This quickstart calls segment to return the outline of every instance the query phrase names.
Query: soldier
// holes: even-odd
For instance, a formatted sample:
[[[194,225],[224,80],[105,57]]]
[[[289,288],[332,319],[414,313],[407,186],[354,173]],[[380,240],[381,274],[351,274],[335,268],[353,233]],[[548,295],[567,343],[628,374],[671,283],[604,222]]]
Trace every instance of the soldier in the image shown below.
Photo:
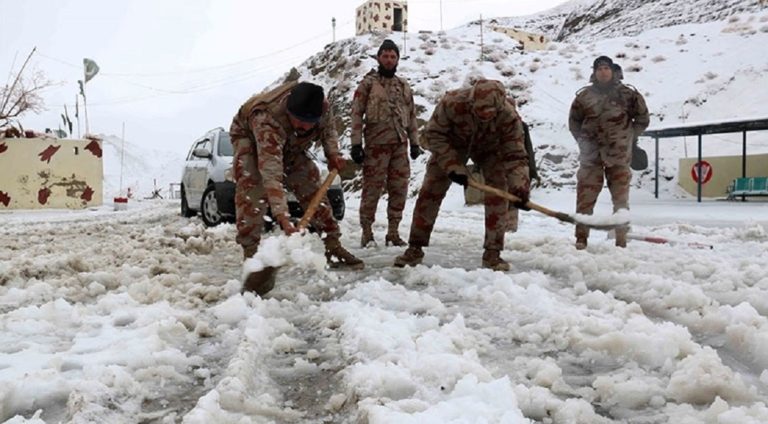
[[[363,165],[362,189],[360,208],[361,246],[366,247],[375,243],[372,228],[379,199],[385,186],[388,194],[388,229],[385,239],[386,245],[402,246],[406,244],[399,236],[399,226],[406,200],[410,173],[408,157],[408,147],[410,143],[410,157],[415,160],[423,152],[418,145],[416,116],[412,92],[408,80],[395,75],[399,59],[399,50],[396,44],[390,40],[384,40],[378,50],[378,70],[372,70],[368,73],[355,91],[351,114],[351,156],[356,163]],[[363,134],[365,139],[365,147],[363,148]]]
[[[262,230],[264,213],[270,206],[272,215],[287,236],[298,231],[290,219],[285,193],[286,189],[292,191],[304,209],[320,186],[320,175],[316,164],[306,154],[314,139],[322,142],[330,170],[343,168],[346,161],[339,155],[337,134],[332,124],[333,117],[321,87],[310,83],[292,81],[268,92],[253,96],[243,104],[233,119],[230,132],[235,151],[234,162],[237,241],[242,247],[246,259],[257,253]],[[362,268],[364,263],[341,246],[339,227],[333,218],[327,199],[318,208],[310,224],[325,233],[326,258],[332,268]],[[262,294],[268,292],[274,284],[275,268],[267,267],[264,271],[253,273],[246,277],[244,288]]]
[[[529,191],[528,161],[524,145],[521,122],[514,107],[505,100],[504,86],[498,81],[480,79],[469,88],[450,91],[442,97],[426,127],[423,146],[432,153],[427,165],[425,176],[415,205],[407,251],[396,258],[394,265],[398,267],[420,264],[424,255],[422,248],[427,245],[442,201],[451,183],[456,183],[466,187],[468,183],[468,172],[465,165],[469,157],[480,166],[487,184],[513,193],[522,200],[516,206],[523,209],[528,201]],[[482,267],[504,271],[510,268],[508,263],[499,256],[504,244],[504,234],[508,202],[497,196],[485,195],[485,237]]]
[[[577,212],[583,214],[592,214],[598,196],[602,188],[605,175],[612,199],[614,212],[620,209],[628,209],[629,193],[629,185],[631,178],[630,164],[633,140],[640,135],[649,124],[649,115],[643,96],[636,90],[619,82],[613,70],[613,62],[609,57],[601,56],[593,62],[593,71],[594,83],[578,91],[571,107],[569,117],[569,130],[578,143],[580,153],[579,157],[580,165],[577,175]],[[577,224],[575,232],[577,250],[586,249],[589,230],[587,226]],[[627,228],[616,230],[616,246],[626,247]]]

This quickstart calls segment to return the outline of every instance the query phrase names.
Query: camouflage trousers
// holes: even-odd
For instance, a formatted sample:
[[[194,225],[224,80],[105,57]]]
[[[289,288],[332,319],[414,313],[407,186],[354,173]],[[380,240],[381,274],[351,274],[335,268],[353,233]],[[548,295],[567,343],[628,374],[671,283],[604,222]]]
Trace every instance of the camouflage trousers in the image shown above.
[[[255,143],[247,138],[237,138],[232,140],[234,148],[233,168],[236,185],[235,201],[237,234],[236,240],[242,247],[246,256],[251,256],[257,251],[261,238],[264,215],[268,208],[267,198],[262,176],[259,170]],[[315,163],[305,155],[301,154],[284,160],[284,186],[293,193],[304,210],[321,184],[319,171]],[[326,233],[326,241],[340,238],[339,227],[332,215],[330,204],[326,195],[309,224]]]
[[[388,195],[387,217],[390,224],[395,226],[394,231],[402,219],[402,215],[406,200],[410,173],[410,166],[408,158],[408,146],[405,142],[395,144],[376,144],[365,147],[365,158],[363,164],[363,171],[362,190],[360,208],[360,223],[362,227],[370,227],[375,220],[375,214],[379,200],[385,187]]]
[[[440,167],[434,154],[428,161],[424,178],[414,209],[409,239],[409,246],[428,246],[440,206],[452,182],[448,177],[447,172]],[[484,199],[485,213],[485,233],[484,248],[490,250],[503,250],[506,219],[508,203],[505,199],[495,196],[486,195]],[[480,167],[485,177],[485,184],[504,190],[507,188],[505,164],[496,157],[488,157],[481,161],[475,161]],[[460,155],[460,159],[466,164],[467,159],[466,155]]]
[[[613,211],[629,208],[629,188],[632,175],[628,165],[622,166],[603,167],[599,165],[587,165],[582,163],[577,173],[577,199],[576,212],[580,214],[591,215],[599,194],[603,187],[604,175],[612,198]],[[589,228],[583,225],[576,225],[575,234],[576,238],[587,238],[589,234]],[[626,233],[626,227],[622,230],[617,230],[617,234]]]

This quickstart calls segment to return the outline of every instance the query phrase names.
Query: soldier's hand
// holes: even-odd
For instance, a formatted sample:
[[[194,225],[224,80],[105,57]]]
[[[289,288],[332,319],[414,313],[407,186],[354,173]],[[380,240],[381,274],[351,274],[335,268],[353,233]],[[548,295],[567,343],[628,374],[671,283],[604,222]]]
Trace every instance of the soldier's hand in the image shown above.
[[[354,162],[358,164],[362,164],[364,160],[365,156],[364,149],[363,151],[363,146],[358,144],[359,145],[353,145],[351,149],[351,156]]]
[[[468,185],[468,177],[466,174],[462,173],[457,173],[456,171],[452,171],[448,173],[448,175],[449,179],[453,182],[462,186],[466,188]]]
[[[530,211],[530,207],[527,205],[530,199],[530,190],[523,188],[515,188],[510,190],[511,194],[519,198],[520,200],[516,202],[512,202],[512,205],[518,209],[526,211]]]
[[[289,236],[300,231],[291,221],[286,215],[281,215],[277,220],[283,231],[286,236]]]
[[[328,160],[328,167],[329,171],[335,169],[339,172],[340,172],[345,168],[346,164],[346,160],[342,157],[338,155],[337,155],[329,157]]]
[[[422,153],[423,155],[423,150],[416,144],[412,144],[410,147],[410,156],[412,160],[416,160]]]

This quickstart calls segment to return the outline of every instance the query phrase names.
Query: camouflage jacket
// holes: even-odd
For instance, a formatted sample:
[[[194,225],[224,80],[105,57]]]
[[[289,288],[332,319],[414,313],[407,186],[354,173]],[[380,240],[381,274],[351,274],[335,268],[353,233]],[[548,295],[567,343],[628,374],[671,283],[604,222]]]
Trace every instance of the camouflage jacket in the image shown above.
[[[333,124],[333,115],[327,103],[324,106],[324,113],[317,127],[306,137],[297,137],[290,123],[286,103],[290,90],[284,90],[271,98],[268,95],[286,87],[283,85],[269,92],[254,96],[245,103],[246,110],[241,109],[234,117],[230,132],[232,139],[247,137],[255,142],[259,171],[262,177],[268,201],[274,216],[289,214],[283,181],[285,169],[292,166],[294,158],[305,154],[315,141],[322,143],[326,157],[339,155],[338,136]],[[269,101],[252,101],[259,96]]]
[[[356,90],[353,99],[351,114],[351,145],[358,145],[362,143],[364,135],[366,145],[379,144],[391,144],[404,143],[407,137],[411,144],[416,144],[418,140],[418,130],[413,95],[409,84],[406,79],[397,76],[390,78],[381,77],[376,70],[371,70],[364,78]]]
[[[581,163],[605,166],[625,166],[630,163],[633,140],[639,136],[649,124],[649,113],[643,96],[635,89],[621,83],[615,82],[604,88],[595,83],[578,91],[570,109],[569,120],[569,129],[579,145]]]
[[[472,92],[477,87],[448,91],[439,102],[426,126],[422,140],[425,148],[430,151],[440,167],[446,172],[457,171],[465,174],[465,157],[471,157],[475,163],[481,163],[492,157],[502,159],[512,186],[528,186],[529,182],[528,158],[524,144],[522,124],[514,106],[504,100],[503,86],[496,81],[486,81],[493,84],[494,89],[501,90],[500,106],[494,119],[489,122],[482,122],[478,120],[473,111],[474,102]]]

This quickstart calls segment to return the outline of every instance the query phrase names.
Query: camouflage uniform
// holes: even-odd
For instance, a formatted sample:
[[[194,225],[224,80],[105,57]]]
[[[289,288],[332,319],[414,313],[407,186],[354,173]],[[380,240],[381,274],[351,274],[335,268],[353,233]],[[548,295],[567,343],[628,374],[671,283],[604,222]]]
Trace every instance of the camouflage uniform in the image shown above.
[[[286,104],[290,89],[297,84],[293,81],[268,92],[253,96],[242,106],[234,118],[230,130],[231,139],[234,146],[234,175],[236,183],[235,205],[236,209],[237,242],[242,246],[246,257],[250,257],[257,251],[262,231],[264,214],[268,205],[274,217],[282,216],[290,217],[284,187],[293,192],[304,209],[321,184],[319,171],[315,163],[306,154],[314,139],[321,141],[327,158],[339,155],[337,134],[332,124],[333,116],[328,107],[315,130],[306,137],[297,137],[289,120]],[[325,244],[338,244],[340,232],[326,198],[318,208],[310,224],[326,233]]]
[[[364,233],[370,234],[379,199],[385,186],[388,194],[388,230],[387,241],[399,239],[398,228],[406,201],[410,172],[408,157],[408,141],[412,145],[416,144],[418,131],[413,96],[408,81],[400,77],[385,78],[375,70],[371,70],[366,76],[355,91],[351,113],[351,145],[361,145],[365,137],[365,156],[363,164],[363,182],[360,209],[360,223]]]
[[[409,248],[403,256],[397,258],[395,264],[401,266],[419,263],[421,259],[415,260],[414,252],[422,256],[421,247],[428,245],[440,205],[451,183],[448,173],[467,174],[466,163],[469,157],[480,167],[488,185],[514,192],[521,189],[528,190],[529,182],[528,158],[524,146],[521,122],[514,107],[504,100],[504,87],[499,81],[481,80],[470,88],[448,91],[440,101],[426,127],[424,138],[425,146],[432,154],[428,162],[425,175],[414,210],[409,240]],[[484,195],[485,213],[484,267],[487,253],[494,253],[497,258],[504,245],[504,233],[508,202],[498,196]],[[496,107],[496,116],[486,123],[478,119],[474,110],[484,104]]]
[[[579,158],[580,166],[577,175],[577,213],[591,215],[598,196],[602,188],[605,175],[612,199],[614,212],[623,208],[628,210],[629,188],[631,177],[630,165],[633,140],[641,134],[649,124],[649,113],[642,95],[637,90],[620,83],[614,75],[614,80],[606,84],[595,82],[579,91],[571,106],[569,117],[569,129],[573,136],[577,140],[580,152]],[[585,244],[589,234],[589,228],[578,224],[575,231],[576,241],[583,240]],[[617,231],[617,245],[626,244],[626,228]]]

